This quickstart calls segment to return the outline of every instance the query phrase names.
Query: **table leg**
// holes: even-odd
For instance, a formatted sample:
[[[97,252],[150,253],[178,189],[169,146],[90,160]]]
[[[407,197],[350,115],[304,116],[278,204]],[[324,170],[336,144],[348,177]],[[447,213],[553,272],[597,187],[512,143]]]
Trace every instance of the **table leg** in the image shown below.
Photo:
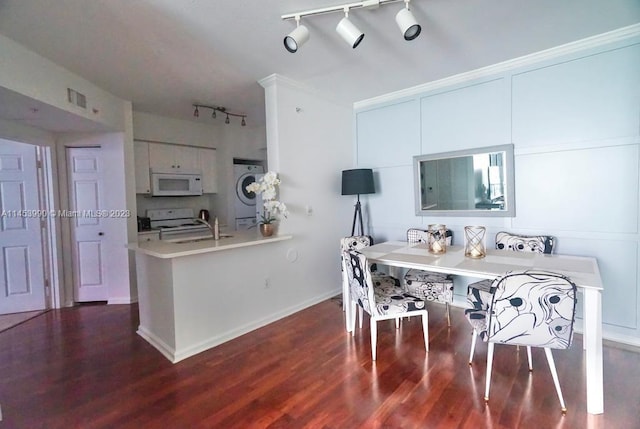
[[[585,289],[583,294],[584,298],[584,340],[586,344],[586,370],[587,392],[587,411],[591,414],[600,414],[604,412],[603,388],[603,360],[602,337],[602,295],[600,290],[590,289]]]

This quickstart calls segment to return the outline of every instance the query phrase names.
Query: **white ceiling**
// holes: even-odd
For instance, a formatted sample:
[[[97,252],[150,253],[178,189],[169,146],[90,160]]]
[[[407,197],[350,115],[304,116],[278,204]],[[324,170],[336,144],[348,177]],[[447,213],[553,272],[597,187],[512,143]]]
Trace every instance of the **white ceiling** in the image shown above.
[[[340,0],[55,0],[0,0],[0,33],[122,98],[133,102],[134,110],[193,120],[192,103],[222,105],[235,112],[246,113],[250,124],[264,122],[264,94],[257,81],[276,72],[307,85],[332,98],[350,103],[481,67],[640,22],[640,0],[412,0],[412,10],[423,29],[419,39],[404,42],[393,18],[403,3],[382,5],[378,10],[353,10],[349,18],[364,31],[365,37],[358,49],[352,49],[335,33],[335,26],[342,16],[338,13],[303,18],[312,38],[294,55],[283,48],[283,37],[296,26],[294,22],[280,20],[282,14],[347,3]],[[7,117],[6,108],[1,108],[0,117]],[[201,114],[199,121],[212,119]],[[5,100],[0,90],[0,103]]]

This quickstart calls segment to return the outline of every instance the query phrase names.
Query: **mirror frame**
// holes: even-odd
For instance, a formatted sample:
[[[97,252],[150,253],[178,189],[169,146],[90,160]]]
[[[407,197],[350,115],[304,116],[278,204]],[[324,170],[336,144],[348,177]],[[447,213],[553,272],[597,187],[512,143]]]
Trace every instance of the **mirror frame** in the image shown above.
[[[514,148],[513,144],[502,145],[476,148],[465,150],[454,151],[413,156],[414,178],[414,188],[415,210],[417,216],[448,216],[501,217],[515,217],[515,199]],[[462,210],[427,210],[422,208],[421,193],[420,166],[421,162],[483,154],[497,152],[505,152],[505,173],[506,185],[505,206],[505,210],[476,209]]]

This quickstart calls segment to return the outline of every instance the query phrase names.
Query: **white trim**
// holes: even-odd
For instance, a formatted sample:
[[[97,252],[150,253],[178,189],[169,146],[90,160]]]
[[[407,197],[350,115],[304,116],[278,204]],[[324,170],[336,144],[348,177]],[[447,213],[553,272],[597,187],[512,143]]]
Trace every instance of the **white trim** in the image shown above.
[[[432,90],[448,87],[470,81],[491,76],[556,58],[616,42],[625,40],[640,35],[640,24],[636,24],[611,31],[534,53],[506,61],[419,85],[353,103],[354,110],[358,110],[368,108],[407,97],[412,97]]]

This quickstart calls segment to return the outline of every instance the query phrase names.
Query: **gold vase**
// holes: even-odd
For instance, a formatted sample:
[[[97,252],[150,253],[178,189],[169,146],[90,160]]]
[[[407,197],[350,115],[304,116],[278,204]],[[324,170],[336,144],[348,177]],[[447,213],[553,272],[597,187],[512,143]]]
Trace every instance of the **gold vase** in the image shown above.
[[[271,236],[274,234],[275,228],[274,224],[270,223],[268,224],[261,224],[259,225],[262,236],[267,237]]]

